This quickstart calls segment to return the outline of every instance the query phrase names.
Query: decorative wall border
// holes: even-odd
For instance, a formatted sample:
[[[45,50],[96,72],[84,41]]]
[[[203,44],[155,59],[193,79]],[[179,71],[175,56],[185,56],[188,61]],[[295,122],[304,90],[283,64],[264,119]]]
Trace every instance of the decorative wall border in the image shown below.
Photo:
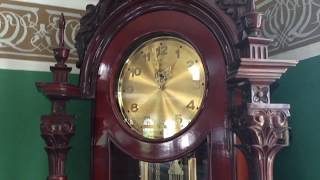
[[[52,49],[57,46],[59,42],[58,29],[58,21],[60,13],[64,13],[66,20],[66,24],[65,45],[72,50],[70,50],[70,63],[75,63],[78,59],[77,53],[74,46],[75,42],[75,37],[80,25],[79,21],[84,11],[59,7],[42,5],[24,2],[6,1],[7,0],[0,2],[0,58],[7,59],[16,59],[38,61],[53,61]]]
[[[307,45],[313,44],[320,41],[320,2],[317,0],[257,0],[259,11],[264,12],[265,16],[264,29],[264,34],[269,38],[275,39],[270,48],[271,55],[282,53],[287,51],[303,47]]]

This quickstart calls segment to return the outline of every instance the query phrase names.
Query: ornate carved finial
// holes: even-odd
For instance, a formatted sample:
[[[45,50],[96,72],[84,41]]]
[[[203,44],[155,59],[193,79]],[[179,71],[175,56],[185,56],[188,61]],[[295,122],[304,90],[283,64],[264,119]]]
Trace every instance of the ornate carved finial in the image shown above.
[[[65,48],[64,43],[65,25],[66,24],[64,15],[62,12],[59,21],[59,39],[60,43],[59,44],[59,48],[57,48],[53,49],[54,55],[56,60],[60,66],[65,66],[65,63],[67,60],[68,59],[70,50],[67,48]]]
[[[247,5],[247,13],[242,17],[242,21],[244,28],[246,32],[249,36],[259,37],[262,36],[262,28],[263,14],[256,11],[256,6],[255,4],[256,0],[248,0]]]
[[[59,38],[60,42],[59,47],[62,48],[64,47],[64,39],[65,27],[66,21],[65,23],[65,18],[63,13],[62,12],[59,20],[60,39]]]

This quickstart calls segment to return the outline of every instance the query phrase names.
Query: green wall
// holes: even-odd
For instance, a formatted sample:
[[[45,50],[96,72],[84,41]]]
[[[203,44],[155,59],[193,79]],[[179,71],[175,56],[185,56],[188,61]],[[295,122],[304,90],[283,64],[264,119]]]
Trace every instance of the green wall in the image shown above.
[[[44,142],[40,136],[40,117],[41,115],[50,113],[51,106],[49,102],[41,93],[36,90],[35,82],[51,82],[51,73],[7,70],[0,70],[0,123],[0,180],[45,180],[48,173],[47,157],[44,148]],[[69,154],[68,169],[69,180],[89,180],[90,144],[90,108],[91,103],[87,101],[73,101],[67,105],[68,113],[77,115],[76,128],[76,133],[71,143],[73,147]],[[78,75],[70,75],[71,82],[76,83]]]
[[[320,151],[320,118],[319,114],[320,110],[320,94],[319,96],[320,88],[320,56],[301,61],[298,66],[289,70],[279,82],[279,87],[274,92],[272,98],[273,102],[280,103],[287,103],[291,104],[291,117],[288,124],[292,127],[292,135],[290,147],[280,152],[277,158],[275,166],[275,180],[320,180],[320,167],[319,169],[320,155],[318,154]]]

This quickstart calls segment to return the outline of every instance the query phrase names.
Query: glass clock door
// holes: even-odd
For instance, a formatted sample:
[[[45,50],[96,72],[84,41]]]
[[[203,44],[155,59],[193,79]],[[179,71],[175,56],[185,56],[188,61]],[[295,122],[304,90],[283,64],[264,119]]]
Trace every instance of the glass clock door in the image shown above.
[[[140,180],[201,180],[208,179],[207,168],[208,170],[207,162],[208,162],[207,158],[206,143],[203,143],[192,155],[181,159],[168,162],[164,163],[152,163],[144,162],[140,161]]]
[[[161,163],[154,163],[146,162],[135,160],[122,152],[117,148],[113,145],[113,154],[115,158],[112,159],[112,173],[113,179],[130,180],[203,180],[208,179],[208,157],[207,144],[208,143],[204,142],[192,153],[180,159],[172,161]]]

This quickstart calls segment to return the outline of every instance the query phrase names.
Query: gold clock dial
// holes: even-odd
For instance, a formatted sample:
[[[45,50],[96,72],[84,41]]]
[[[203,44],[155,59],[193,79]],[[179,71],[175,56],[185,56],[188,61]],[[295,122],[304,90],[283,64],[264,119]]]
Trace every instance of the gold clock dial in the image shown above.
[[[120,74],[117,90],[119,106],[125,121],[131,128],[139,134],[147,138],[154,139],[161,139],[170,137],[176,134],[182,130],[194,119],[198,112],[202,103],[205,93],[206,84],[204,66],[198,53],[189,43],[179,38],[168,36],[161,36],[144,42],[131,53],[125,63]]]

